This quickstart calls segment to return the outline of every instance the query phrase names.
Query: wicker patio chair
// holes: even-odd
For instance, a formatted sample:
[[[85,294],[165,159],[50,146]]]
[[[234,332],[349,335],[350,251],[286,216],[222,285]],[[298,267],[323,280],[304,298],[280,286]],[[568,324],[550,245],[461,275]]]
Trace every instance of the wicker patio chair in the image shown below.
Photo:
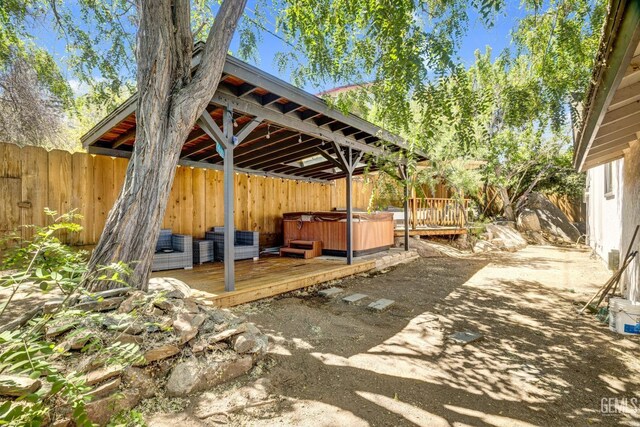
[[[152,271],[168,270],[175,269],[189,269],[193,267],[193,259],[192,236],[187,235],[175,234],[169,229],[162,229],[156,246],[156,252],[153,259]]]
[[[235,249],[234,260],[250,259],[259,257],[259,232],[244,231],[236,230],[234,235]],[[214,227],[205,233],[205,239],[214,241],[214,252],[215,260],[224,260],[224,227]]]

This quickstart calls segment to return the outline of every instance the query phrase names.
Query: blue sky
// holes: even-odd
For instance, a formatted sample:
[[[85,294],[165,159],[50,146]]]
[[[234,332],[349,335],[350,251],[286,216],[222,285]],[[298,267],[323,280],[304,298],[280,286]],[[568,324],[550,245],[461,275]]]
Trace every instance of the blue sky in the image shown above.
[[[460,46],[459,56],[465,65],[471,65],[474,59],[474,52],[478,49],[483,51],[487,46],[491,46],[495,55],[510,45],[510,33],[519,19],[523,17],[526,12],[520,7],[519,2],[508,1],[504,12],[496,17],[495,25],[487,30],[475,12],[470,12],[471,17],[468,31]],[[277,52],[290,51],[291,47],[278,38],[266,32],[262,32],[262,40],[258,49],[260,60],[256,65],[260,68],[287,81],[291,81],[288,72],[281,73],[275,64],[274,57]],[[35,33],[36,43],[47,47],[49,51],[53,53],[63,69],[67,70],[64,63],[65,47],[65,42],[57,38],[49,23],[44,21],[36,24]],[[303,88],[310,92],[314,93],[334,87],[336,83],[328,82],[319,88],[308,85]],[[273,32],[275,20],[272,15],[267,14],[266,27]],[[232,52],[236,52],[238,47],[238,37],[236,33],[230,48]],[[249,0],[247,15],[253,17],[254,0]],[[72,86],[77,89],[77,82],[68,73]]]

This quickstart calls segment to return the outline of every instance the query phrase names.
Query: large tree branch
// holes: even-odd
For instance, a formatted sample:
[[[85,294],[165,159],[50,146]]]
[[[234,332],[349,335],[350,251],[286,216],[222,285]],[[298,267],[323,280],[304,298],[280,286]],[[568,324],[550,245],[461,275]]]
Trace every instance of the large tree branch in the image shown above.
[[[182,124],[192,124],[184,131],[190,131],[192,125],[208,104],[215,93],[221,76],[230,42],[246,4],[246,0],[224,0],[217,14],[208,36],[201,59],[200,63],[191,81],[176,97],[174,113]]]

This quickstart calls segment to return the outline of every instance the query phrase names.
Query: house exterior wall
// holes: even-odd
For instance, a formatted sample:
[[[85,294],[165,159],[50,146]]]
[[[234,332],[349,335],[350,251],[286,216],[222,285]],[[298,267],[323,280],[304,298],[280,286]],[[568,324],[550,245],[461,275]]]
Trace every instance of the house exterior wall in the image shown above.
[[[587,221],[588,227],[587,231],[589,244],[601,259],[608,264],[609,251],[620,249],[621,223],[621,190],[623,186],[622,173],[624,166],[624,160],[613,161],[609,166],[603,165],[590,169],[587,173],[587,187],[586,191],[587,203]],[[605,178],[607,167],[611,167],[612,191],[608,193],[605,190]]]
[[[587,219],[589,244],[604,263],[608,264],[610,250],[619,250],[621,266],[636,226],[640,223],[640,144],[636,140],[626,152],[624,158],[610,163],[612,172],[611,192],[605,193],[605,178],[607,166],[603,165],[587,170]],[[635,301],[640,301],[640,257],[628,267],[621,281],[626,297]],[[640,250],[640,234],[636,239],[633,250]]]
[[[636,226],[640,224],[640,143],[636,140],[625,153],[623,173],[624,185],[622,191],[622,209],[621,252],[622,257],[627,249],[633,236]],[[640,256],[636,258],[626,271],[623,277],[623,286],[626,291],[626,296],[630,299],[636,301],[640,301]],[[640,234],[636,238],[633,249],[640,251]]]

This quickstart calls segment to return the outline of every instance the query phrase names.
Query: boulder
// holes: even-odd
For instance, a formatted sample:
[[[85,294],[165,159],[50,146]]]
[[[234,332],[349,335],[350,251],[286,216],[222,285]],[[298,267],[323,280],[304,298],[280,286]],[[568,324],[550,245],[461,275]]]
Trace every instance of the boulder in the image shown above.
[[[549,234],[570,243],[575,243],[581,235],[579,230],[572,224],[564,213],[543,195],[539,193],[531,193],[527,198],[524,204],[525,211],[534,212],[538,219],[540,225],[541,231]]]
[[[519,231],[524,232],[541,232],[541,227],[540,222],[536,213],[536,212],[528,208],[524,208],[526,209],[522,209],[518,216],[517,221],[517,226]]]
[[[177,279],[169,277],[157,277],[155,278],[151,278],[148,283],[148,291],[151,293],[164,292],[167,298],[177,298],[181,299],[190,297],[192,294],[191,288],[185,283]]]
[[[247,373],[253,367],[253,358],[249,356],[243,356],[222,361],[210,361],[199,359],[194,359],[178,363],[172,370],[167,381],[166,388],[167,395],[171,397],[182,397],[194,393],[206,390]]]
[[[521,236],[519,232],[508,226],[493,224],[488,224],[486,227],[487,231],[491,233],[494,237],[491,242],[497,241],[501,249],[510,251],[514,251],[522,249],[527,246],[526,240]]]

